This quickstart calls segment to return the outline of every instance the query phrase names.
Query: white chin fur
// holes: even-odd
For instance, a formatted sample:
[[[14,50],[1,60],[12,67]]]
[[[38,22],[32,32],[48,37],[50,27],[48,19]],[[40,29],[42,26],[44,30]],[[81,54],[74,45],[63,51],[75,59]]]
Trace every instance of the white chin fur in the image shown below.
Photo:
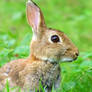
[[[42,60],[52,62],[50,63],[57,62],[56,60],[50,58],[42,57],[41,58]],[[73,58],[62,58],[60,61],[63,62],[69,62],[73,61]],[[59,62],[59,61],[58,61],[58,62]]]
[[[51,63],[55,62],[55,60],[50,58],[42,57],[41,58],[42,60],[51,62]]]
[[[74,60],[71,58],[64,58],[60,60],[62,61],[60,62],[70,62]]]

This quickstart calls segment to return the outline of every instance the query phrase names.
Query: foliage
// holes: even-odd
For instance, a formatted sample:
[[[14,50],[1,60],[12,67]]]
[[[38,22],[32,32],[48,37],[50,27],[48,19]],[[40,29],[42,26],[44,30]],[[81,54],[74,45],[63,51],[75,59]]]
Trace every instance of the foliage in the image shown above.
[[[63,63],[61,64],[62,74],[62,82],[61,87],[63,91],[64,92],[92,92],[92,41],[91,43],[92,37],[92,0],[87,0],[89,1],[83,0],[33,0],[37,3],[38,3],[41,8],[43,12],[45,17],[46,23],[49,27],[51,27],[62,30],[69,36],[79,49],[80,53],[79,59],[74,62],[70,63]],[[32,33],[31,29],[27,23],[26,18],[26,1],[24,0],[1,0],[0,3],[0,66],[2,66],[9,61],[20,58],[24,58],[28,56],[29,54],[29,49],[30,41],[32,37]],[[9,87],[8,82],[6,86],[7,92],[9,92]]]

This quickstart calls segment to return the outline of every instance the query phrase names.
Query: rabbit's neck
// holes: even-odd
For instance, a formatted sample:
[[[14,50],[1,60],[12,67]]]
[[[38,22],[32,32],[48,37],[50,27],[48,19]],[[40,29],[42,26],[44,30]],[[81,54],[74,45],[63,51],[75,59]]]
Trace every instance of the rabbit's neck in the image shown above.
[[[31,54],[29,57],[29,59],[31,62],[38,61],[49,63],[51,63],[53,65],[60,65],[55,61],[53,59],[53,61],[49,59],[43,58],[39,58]]]

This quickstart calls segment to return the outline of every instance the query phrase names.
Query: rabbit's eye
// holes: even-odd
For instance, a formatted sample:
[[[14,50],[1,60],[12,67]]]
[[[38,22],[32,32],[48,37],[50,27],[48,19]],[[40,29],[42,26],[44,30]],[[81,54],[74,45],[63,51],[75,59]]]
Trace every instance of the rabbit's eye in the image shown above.
[[[58,36],[57,35],[53,35],[52,37],[51,35],[51,41],[55,43],[60,42],[60,40]]]

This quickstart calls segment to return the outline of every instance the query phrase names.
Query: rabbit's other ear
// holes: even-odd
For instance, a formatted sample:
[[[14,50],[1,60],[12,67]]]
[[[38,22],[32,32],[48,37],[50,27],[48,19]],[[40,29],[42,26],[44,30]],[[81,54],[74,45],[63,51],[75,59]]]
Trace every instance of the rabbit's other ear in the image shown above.
[[[27,5],[27,17],[29,25],[30,25],[35,33],[37,33],[38,29],[39,31],[40,29],[41,28],[46,25],[45,24],[45,23],[43,15],[39,7],[33,2],[29,0],[28,0]]]

